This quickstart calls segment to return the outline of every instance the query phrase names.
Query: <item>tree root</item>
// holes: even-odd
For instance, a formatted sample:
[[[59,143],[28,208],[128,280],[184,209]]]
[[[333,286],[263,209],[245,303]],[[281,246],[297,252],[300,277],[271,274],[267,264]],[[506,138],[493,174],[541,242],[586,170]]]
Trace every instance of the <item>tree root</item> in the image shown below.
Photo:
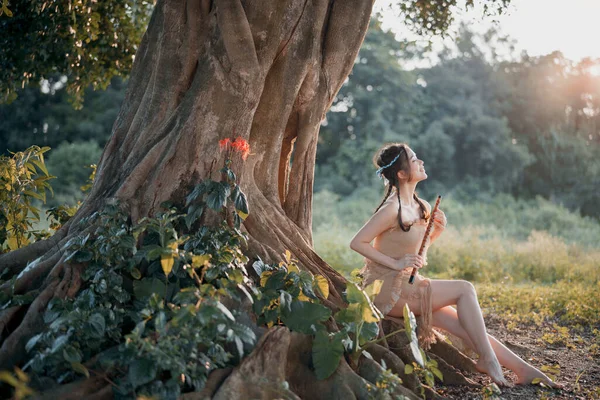
[[[46,254],[52,247],[57,246],[62,239],[66,237],[69,231],[70,222],[68,222],[63,226],[51,237],[47,239],[35,242],[27,246],[2,255],[0,255],[0,265],[4,268],[8,268],[11,276],[21,272],[29,262]]]
[[[2,339],[4,335],[4,331],[7,330],[10,323],[13,319],[25,306],[14,306],[0,311],[0,339]]]
[[[358,371],[359,375],[370,382],[375,386],[384,372],[382,366],[375,361],[365,357],[362,357],[360,361]],[[396,383],[396,388],[394,392],[395,395],[402,395],[412,400],[417,400],[421,398],[414,393],[414,392],[407,388],[401,385],[403,381],[395,377]],[[394,380],[394,377],[390,378]]]
[[[465,372],[478,374],[474,361],[469,358],[453,346],[450,344],[442,340],[437,340],[439,341],[431,346],[430,352],[438,356],[448,364],[457,369]]]
[[[75,266],[60,264],[54,267],[48,278],[48,284],[32,303],[20,324],[4,341],[0,350],[0,370],[5,369],[12,369],[13,366],[18,364],[26,357],[25,345],[30,338],[42,331],[44,327],[43,316],[48,303],[53,297],[62,298],[75,295],[79,289],[81,282],[80,271],[81,273],[81,266]],[[63,272],[62,279],[58,276]]]
[[[421,384],[420,382],[414,374],[405,374],[405,364],[400,357],[397,356],[394,352],[376,344],[369,344],[366,349],[379,364],[382,364],[382,361],[385,362],[386,366],[402,380],[404,386],[416,393],[420,392]]]
[[[205,386],[202,391],[198,392],[193,392],[184,394],[178,399],[183,400],[198,400],[211,399],[222,384],[225,380],[231,373],[233,370],[232,366],[226,368],[213,370],[209,375]]]
[[[7,294],[11,294],[13,292],[16,294],[23,294],[37,287],[39,287],[46,277],[49,272],[59,261],[61,257],[61,252],[56,252],[44,260],[40,261],[35,261],[26,268],[23,268],[13,286],[10,281],[6,282],[0,286],[0,290]]]
[[[285,386],[285,370],[279,367],[285,365],[291,338],[289,330],[283,327],[273,327],[263,336],[252,353],[241,362],[225,380],[212,398],[216,400],[227,399],[244,399],[248,398],[268,400],[273,398],[300,399]]]
[[[449,386],[456,385],[481,386],[475,382],[466,377],[462,374],[455,368],[449,364],[443,359],[433,353],[428,353],[429,357],[434,360],[438,363],[438,369],[442,372],[443,378],[443,384]]]
[[[68,384],[62,385],[40,394],[33,399],[38,400],[53,400],[57,399],[66,400],[90,399],[91,398],[98,399],[112,398],[112,386],[108,385],[104,375],[99,375],[87,379],[73,382]]]

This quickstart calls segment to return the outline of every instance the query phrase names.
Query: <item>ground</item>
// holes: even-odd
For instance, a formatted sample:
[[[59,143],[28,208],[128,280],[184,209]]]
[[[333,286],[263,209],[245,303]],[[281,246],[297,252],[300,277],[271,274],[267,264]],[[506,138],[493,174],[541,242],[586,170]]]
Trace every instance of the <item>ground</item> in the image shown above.
[[[505,399],[600,399],[600,366],[599,357],[590,351],[590,347],[597,339],[590,329],[577,335],[570,332],[568,339],[555,344],[549,344],[541,339],[542,335],[553,331],[553,325],[545,322],[541,327],[534,324],[520,324],[510,330],[506,328],[508,322],[500,316],[494,314],[485,316],[485,321],[489,332],[534,366],[540,368],[545,365],[560,364],[560,372],[558,378],[558,382],[565,385],[565,390],[553,390],[531,385],[503,389],[498,398]],[[482,388],[472,388],[464,386],[454,387],[446,387],[441,385],[437,387],[439,393],[450,399],[483,399]],[[492,382],[488,377],[481,374],[472,374],[464,373],[467,377],[483,385],[488,385]],[[513,373],[505,369],[505,373],[508,378],[514,381],[516,377]]]

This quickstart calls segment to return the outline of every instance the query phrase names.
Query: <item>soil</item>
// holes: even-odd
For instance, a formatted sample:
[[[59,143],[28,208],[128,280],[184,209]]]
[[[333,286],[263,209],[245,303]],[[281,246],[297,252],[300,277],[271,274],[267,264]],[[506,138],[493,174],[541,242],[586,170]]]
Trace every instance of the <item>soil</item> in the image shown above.
[[[489,333],[501,341],[517,354],[535,367],[540,368],[545,365],[560,364],[560,372],[557,378],[557,382],[564,385],[564,389],[560,390],[552,389],[538,385],[520,385],[509,388],[500,388],[501,394],[487,398],[504,399],[600,399],[600,361],[599,356],[590,354],[589,345],[595,341],[590,329],[578,335],[584,340],[577,342],[575,336],[571,336],[569,347],[563,344],[550,345],[539,340],[543,332],[550,328],[522,324],[518,327],[510,331],[506,329],[504,321],[496,315],[491,315],[484,318]],[[448,386],[436,385],[436,389],[439,394],[450,399],[484,399],[483,388],[492,383],[490,378],[482,374],[464,374],[469,378],[483,387]],[[516,382],[516,376],[512,371],[504,369],[505,375],[509,381]]]

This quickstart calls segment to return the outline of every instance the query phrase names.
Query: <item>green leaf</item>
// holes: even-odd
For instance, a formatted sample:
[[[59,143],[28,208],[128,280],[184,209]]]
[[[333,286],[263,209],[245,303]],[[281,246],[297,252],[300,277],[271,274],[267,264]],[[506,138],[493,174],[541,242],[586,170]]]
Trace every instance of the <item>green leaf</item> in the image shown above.
[[[270,289],[275,290],[283,289],[285,285],[285,278],[287,274],[286,270],[281,269],[276,271],[269,275],[264,284],[265,291]],[[264,276],[268,274],[268,272],[262,275]],[[261,286],[262,284],[262,276],[261,278]]]
[[[45,201],[45,197],[42,194],[28,190],[24,190],[26,191],[23,191],[23,195],[30,196],[28,197],[33,197],[42,201]]]
[[[95,313],[89,318],[88,323],[90,326],[94,337],[100,338],[104,336],[106,326],[104,317],[100,314],[99,313]]]
[[[410,342],[410,348],[414,358],[417,363],[423,368],[425,367],[425,362],[418,344],[418,339],[416,333],[416,319],[414,315],[410,310],[407,304],[405,304],[403,311],[404,320],[405,324],[405,332]]]
[[[157,371],[157,366],[155,362],[147,359],[142,358],[134,361],[129,365],[128,378],[130,382],[134,388],[145,384],[155,379]]]
[[[365,293],[355,284],[349,283],[346,290],[346,297],[349,303],[357,303],[363,305],[368,305],[368,300]]]
[[[48,170],[47,170],[45,165],[42,161],[34,159],[32,159],[31,162],[47,176],[49,176]]]
[[[307,334],[312,334],[315,332],[320,330],[319,328],[320,322],[325,321],[331,316],[331,310],[321,304],[305,302],[294,300],[291,305],[291,311],[287,312],[284,311],[281,318],[285,325],[291,330]]]
[[[28,341],[25,347],[26,352],[32,351],[30,350],[35,347],[35,346],[42,337],[43,334],[41,333],[34,336],[30,339]]]
[[[442,382],[443,382],[443,375],[441,371],[438,368],[434,367],[429,367],[430,371]]]
[[[73,346],[69,345],[67,345],[63,350],[63,357],[67,362],[72,363],[80,363],[82,359],[82,355],[80,351]]]
[[[139,269],[134,267],[130,272],[131,275],[134,279],[139,280],[141,277],[142,276],[140,271]]]
[[[315,372],[318,379],[322,380],[328,378],[337,368],[344,352],[344,347],[342,343],[343,336],[340,331],[336,334],[330,335],[325,331],[318,331],[314,337],[312,351],[313,364],[315,368]]]
[[[230,320],[235,321],[235,319],[233,315],[231,313],[229,309],[221,303],[217,301],[216,306],[217,308],[230,319]]]
[[[66,344],[69,338],[69,335],[65,334],[56,338],[53,343],[52,347],[50,351],[51,353],[55,353],[59,350],[63,348]]]
[[[201,216],[204,210],[204,205],[202,204],[192,204],[188,209],[187,214],[185,217],[185,223],[188,229],[192,229],[191,228],[194,222],[198,220]]]
[[[193,190],[187,197],[185,206],[187,206],[191,203],[193,202],[203,194],[205,193],[210,181],[202,181],[200,184],[196,185],[196,186]]]
[[[71,367],[74,371],[79,373],[89,378],[90,376],[88,369],[82,364],[78,362],[73,362],[75,363],[71,363]]]
[[[154,320],[155,329],[160,333],[164,333],[164,331],[166,324],[166,315],[164,311],[159,311],[161,312],[158,312]]]
[[[360,322],[362,319],[362,308],[360,304],[355,303],[351,303],[348,307],[342,309],[335,314],[335,320],[340,323],[347,323]]]
[[[405,367],[404,372],[406,375],[411,374],[413,373],[414,369],[412,365],[410,364],[405,364]]]
[[[135,296],[138,300],[146,298],[150,296],[154,293],[164,296],[166,288],[165,284],[160,280],[156,278],[143,278],[145,279],[134,281],[133,284],[133,288]]]
[[[207,195],[206,200],[207,206],[217,211],[224,207],[228,196],[230,191],[229,183],[223,182],[215,182],[211,185],[211,189]]]
[[[160,246],[156,244],[152,244],[152,245],[145,246],[139,251],[144,251],[146,255],[146,259],[147,261],[151,261],[156,259],[162,255],[164,249]]]
[[[371,323],[364,323],[360,332],[359,343],[361,345],[376,338],[379,332],[379,327],[377,323],[373,322]]]
[[[249,209],[247,199],[245,194],[240,190],[239,186],[236,185],[234,192],[238,192],[235,197],[234,204],[236,210],[241,219],[245,220],[249,213]]]

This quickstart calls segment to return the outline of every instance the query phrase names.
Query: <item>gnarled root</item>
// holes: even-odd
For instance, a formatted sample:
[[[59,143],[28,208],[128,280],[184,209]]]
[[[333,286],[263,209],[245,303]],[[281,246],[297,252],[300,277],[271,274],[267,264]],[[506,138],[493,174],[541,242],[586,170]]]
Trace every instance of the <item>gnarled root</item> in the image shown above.
[[[394,352],[376,344],[369,344],[366,349],[379,364],[385,363],[385,365],[403,381],[403,385],[415,393],[420,393],[421,383],[414,374],[405,374],[405,364]]]
[[[285,370],[280,367],[286,363],[287,356],[291,335],[287,328],[276,327],[271,329],[261,338],[253,352],[241,362],[225,380],[214,396],[214,400],[227,399],[244,399],[248,398],[261,399],[283,398],[288,399],[300,399],[285,386]]]
[[[44,392],[35,397],[36,400],[52,400],[59,399],[63,400],[94,399],[98,400],[103,399],[108,399],[112,398],[112,386],[108,383],[103,375],[99,375],[83,380],[77,381],[67,384],[59,386],[54,389]]]
[[[76,265],[60,264],[54,267],[48,278],[47,284],[44,289],[36,298],[30,306],[20,324],[4,341],[0,350],[0,369],[10,369],[21,362],[26,355],[25,346],[28,340],[36,334],[42,331],[44,326],[43,317],[46,308],[50,300],[55,297],[60,298],[71,297],[75,295],[79,289],[81,284],[81,266]]]
[[[455,368],[464,372],[473,373],[479,373],[476,368],[474,362],[452,345],[442,340],[438,340],[437,343],[431,346],[430,352],[438,356],[448,364]]]
[[[359,364],[358,372],[360,376],[364,378],[370,382],[374,385],[376,385],[384,371],[380,364],[366,357],[362,357]],[[402,386],[401,381],[396,377],[396,383],[397,385],[394,394],[397,395],[402,395],[412,400],[416,400],[421,399],[415,393],[407,388]]]

